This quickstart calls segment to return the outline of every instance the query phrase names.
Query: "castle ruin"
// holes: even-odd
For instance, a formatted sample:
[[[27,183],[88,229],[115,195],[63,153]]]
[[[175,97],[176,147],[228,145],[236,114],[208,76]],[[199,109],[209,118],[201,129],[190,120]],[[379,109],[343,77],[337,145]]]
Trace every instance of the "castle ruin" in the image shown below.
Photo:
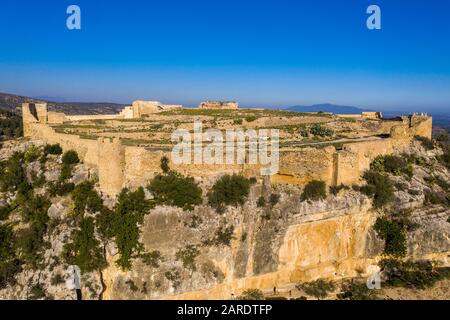
[[[114,128],[126,120],[153,119],[166,122],[151,125],[163,128],[174,123],[183,124],[183,115],[177,113],[184,112],[182,106],[165,105],[158,102],[135,101],[132,106],[124,108],[120,113],[113,115],[89,115],[75,116],[49,111],[46,104],[24,103],[22,107],[24,133],[25,137],[44,140],[50,144],[59,143],[65,151],[72,149],[78,153],[82,161],[98,173],[100,187],[103,192],[109,195],[116,195],[125,187],[134,187],[145,184],[156,174],[161,172],[160,159],[165,155],[170,158],[170,150],[162,147],[135,144],[131,145],[121,132],[132,129]],[[336,115],[324,119],[328,121],[347,121],[346,125],[374,132],[370,136],[345,140],[341,143],[314,143],[291,147],[295,141],[290,140],[280,147],[280,165],[278,173],[270,177],[270,182],[303,185],[312,180],[321,180],[330,185],[351,185],[359,180],[363,172],[369,168],[371,161],[378,156],[404,150],[409,147],[415,135],[431,138],[432,118],[425,115],[415,115],[384,121],[379,113],[357,115],[362,121]],[[175,165],[171,163],[173,169],[183,174],[198,177],[214,177],[227,173],[239,173],[249,177],[261,178],[259,165],[245,163],[243,164]],[[61,131],[61,125],[73,129],[93,121],[109,123],[111,127],[105,126],[100,137],[94,137],[74,132]],[[278,122],[282,124],[297,121],[313,121],[307,118],[282,114],[285,118],[263,113],[261,118],[254,123],[249,121],[248,125],[262,125],[273,126]],[[214,104],[201,104],[200,109],[208,108],[237,109],[237,103],[220,105]],[[130,124],[135,132],[146,133],[146,129],[139,128],[140,122]],[[174,115],[163,115],[163,111],[171,111]],[[159,134],[162,129],[155,129],[155,137]],[[233,120],[223,120],[227,125]]]

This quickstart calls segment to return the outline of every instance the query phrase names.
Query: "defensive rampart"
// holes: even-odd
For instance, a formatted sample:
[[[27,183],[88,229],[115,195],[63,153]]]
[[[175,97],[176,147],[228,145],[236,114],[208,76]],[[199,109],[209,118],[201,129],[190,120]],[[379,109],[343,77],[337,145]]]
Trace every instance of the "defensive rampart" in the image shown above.
[[[165,154],[170,160],[170,154],[166,154],[162,151],[149,150],[143,147],[125,146],[119,139],[101,138],[94,140],[82,138],[77,135],[58,133],[48,124],[87,119],[117,119],[124,115],[67,116],[60,113],[48,112],[46,104],[23,104],[23,114],[24,136],[34,138],[43,139],[52,144],[59,143],[64,150],[74,149],[79,155],[82,161],[98,171],[100,187],[103,192],[110,195],[115,195],[121,191],[123,187],[133,187],[145,184],[156,174],[160,172],[160,160]],[[371,161],[379,155],[388,154],[406,149],[415,135],[431,138],[432,118],[424,116],[414,116],[409,118],[401,124],[392,128],[390,137],[376,140],[347,143],[337,150],[334,146],[319,148],[308,147],[292,151],[280,151],[280,166],[278,174],[271,176],[271,183],[287,183],[303,185],[312,180],[322,180],[329,185],[352,184],[358,181],[362,173],[369,168]],[[249,176],[260,176],[260,166],[251,164],[217,165],[175,165],[171,163],[171,167],[183,174],[199,177],[213,177],[229,173],[239,173]]]

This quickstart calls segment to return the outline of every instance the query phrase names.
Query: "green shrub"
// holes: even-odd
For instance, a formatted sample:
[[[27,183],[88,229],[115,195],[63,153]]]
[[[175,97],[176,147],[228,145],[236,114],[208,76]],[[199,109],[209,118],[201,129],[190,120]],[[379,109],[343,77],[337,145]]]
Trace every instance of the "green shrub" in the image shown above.
[[[0,206],[0,221],[7,220],[12,210],[13,209],[9,206]]]
[[[424,203],[434,205],[438,204],[449,205],[450,203],[450,196],[448,195],[444,192],[440,192],[429,190],[425,190],[424,195],[425,193],[425,199]]]
[[[386,255],[390,255],[398,257],[402,257],[406,255],[407,251],[407,240],[405,227],[399,223],[395,221],[391,221],[383,218],[378,218],[374,226],[374,229],[380,237],[385,241],[385,245],[384,252]]]
[[[30,294],[28,297],[29,300],[37,300],[46,298],[47,294],[47,293],[44,287],[40,284],[35,284],[37,285],[32,286],[30,290]]]
[[[302,193],[301,197],[301,201],[311,200],[314,201],[321,200],[326,198],[326,186],[325,182],[316,180],[313,180],[306,185]]]
[[[160,263],[162,260],[162,256],[160,251],[155,250],[147,253],[141,254],[140,257],[145,264],[154,268],[159,268]]]
[[[243,119],[234,119],[233,122],[234,125],[242,125],[243,123]]]
[[[38,176],[34,173],[32,173],[32,187],[35,188],[39,188],[46,184],[46,179],[44,174],[42,174]]]
[[[131,260],[134,256],[139,254],[142,249],[142,245],[139,241],[140,233],[139,227],[143,222],[144,216],[151,207],[149,201],[145,199],[145,193],[142,187],[133,192],[132,192],[125,188],[120,194],[116,206],[115,205],[112,221],[111,233],[114,237],[120,256],[120,257],[115,263],[124,270],[129,270],[131,267]]]
[[[73,165],[63,163],[62,168],[61,166],[61,171],[59,179],[59,181],[66,181],[66,180],[71,178],[72,177],[72,173]]]
[[[257,201],[257,207],[264,207],[266,203],[264,196],[260,196]]]
[[[444,133],[439,134],[439,136],[437,136],[436,140],[440,142],[445,142],[449,141],[449,137],[448,133],[444,132]]]
[[[320,124],[314,124],[310,129],[310,133],[316,136],[324,137],[331,136],[334,134],[334,131],[325,127]]]
[[[7,111],[0,110],[0,139],[7,139],[18,138],[23,135],[23,126],[22,117],[14,114],[14,113]]]
[[[169,280],[172,284],[173,288],[176,290],[180,287],[181,283],[181,275],[179,271],[177,270],[170,270],[172,271],[168,271],[164,274],[167,280]]]
[[[227,246],[231,246],[231,242],[234,238],[234,227],[231,225],[227,227],[223,226],[222,226],[217,230],[213,238],[211,239],[206,240],[202,243],[205,245],[209,245],[220,246],[222,245]]]
[[[248,289],[244,291],[243,291],[241,295],[236,299],[240,300],[262,300],[264,299],[264,295],[262,291],[258,289]]]
[[[22,264],[20,260],[15,258],[8,261],[0,261],[0,289],[4,289],[9,286],[12,286],[16,284],[16,275],[22,271]]]
[[[439,156],[438,160],[445,166],[449,169],[450,169],[450,147],[448,146],[444,147],[443,148],[443,155]]]
[[[194,206],[202,203],[202,191],[201,189],[192,177],[184,177],[175,172],[171,171],[166,175],[157,175],[151,182],[148,187],[148,190],[152,192],[156,204],[162,204],[179,207],[185,210],[192,210]]]
[[[323,299],[327,297],[329,293],[335,290],[335,286],[333,282],[332,281],[328,281],[321,279],[319,279],[314,281],[297,285],[297,289],[302,290],[307,294],[311,296],[315,297],[318,299]]]
[[[200,253],[200,251],[193,245],[189,245],[184,248],[178,250],[175,256],[177,261],[181,261],[183,263],[183,267],[191,270],[192,271],[196,271],[195,259]]]
[[[302,128],[300,131],[300,135],[305,138],[308,138],[310,135],[309,131],[305,128]]]
[[[335,186],[330,186],[329,191],[332,194],[336,196],[341,190],[348,190],[349,188],[349,187],[342,184],[341,185]]]
[[[231,205],[234,206],[243,205],[247,198],[250,190],[251,182],[243,176],[234,174],[235,175],[224,175],[214,184],[212,188],[208,193],[208,201],[211,206],[216,209],[219,213],[223,212],[225,206]]]
[[[279,194],[271,194],[269,198],[269,202],[272,207],[276,205],[279,202],[280,196]]]
[[[86,273],[94,271],[101,270],[106,267],[106,261],[103,252],[103,250],[100,245],[100,241],[95,238],[95,226],[93,218],[89,217],[90,218],[83,218],[80,222],[79,230],[73,231],[71,238],[71,242],[64,245],[63,253],[63,257],[68,264],[79,266],[82,273]]]
[[[386,206],[394,200],[394,188],[392,183],[388,177],[372,170],[369,170],[364,173],[363,177],[366,181],[366,185],[360,188],[360,191],[369,196],[373,196],[374,200],[374,207],[379,208]]]
[[[103,207],[103,202],[99,194],[94,189],[94,185],[91,181],[86,181],[76,186],[72,193],[72,197],[74,204],[74,208],[73,210],[76,215],[83,215],[87,209],[87,211],[93,213],[101,211]]]
[[[25,163],[30,163],[35,161],[39,158],[40,152],[40,151],[38,147],[34,145],[30,145],[27,149],[24,154],[24,157]]]
[[[247,122],[254,122],[257,118],[256,116],[250,115],[248,116],[246,116],[245,119]]]
[[[47,246],[46,240],[44,242],[44,237],[47,231],[48,227],[47,225],[49,220],[47,213],[51,203],[46,197],[40,196],[34,196],[32,193],[21,205],[21,210],[23,221],[29,223],[29,227],[25,229],[21,229],[18,233],[18,238],[16,243],[19,255],[19,258],[32,268],[35,269],[39,267],[43,260],[43,253]]]
[[[5,161],[0,163],[0,189],[2,192],[11,191],[16,191],[22,183],[26,181],[25,172],[23,166],[24,158],[24,154],[16,152],[9,159]]]
[[[80,160],[76,151],[72,150],[68,150],[67,153],[66,151],[62,157],[62,160],[63,164],[70,165],[76,164],[80,162]]]
[[[44,154],[49,155],[58,155],[62,154],[63,151],[60,145],[58,144],[55,144],[51,145],[46,145],[44,148]]]
[[[130,279],[125,282],[128,286],[130,290],[130,291],[135,292],[137,292],[139,289],[136,284],[135,284],[133,280]]]
[[[111,210],[104,206],[103,207],[100,211],[95,217],[95,222],[97,230],[98,233],[103,242],[105,242],[110,239],[114,238],[114,220],[115,216],[114,211]]]
[[[415,139],[420,142],[424,149],[427,150],[433,150],[435,146],[432,140],[428,138],[420,136],[414,136]]]
[[[64,196],[68,194],[74,190],[75,188],[75,184],[73,183],[69,183],[58,181],[57,182],[53,182],[49,183],[48,188],[48,192],[49,196],[53,197],[58,196]]]
[[[163,172],[164,173],[166,174],[169,173],[170,169],[169,164],[169,159],[165,156],[164,155],[161,159],[161,163],[160,165]]]
[[[21,271],[21,265],[20,261],[16,258],[14,245],[15,241],[12,226],[5,224],[0,224],[0,289],[4,289],[9,285],[13,285],[15,282],[15,275]]]
[[[376,290],[372,290],[368,288],[365,282],[347,281],[342,284],[341,291],[337,296],[338,300],[359,300],[357,301],[366,300],[378,300],[379,298],[376,293]]]
[[[439,281],[446,279],[450,279],[450,267],[443,267],[439,268],[433,267],[432,262],[427,260],[421,261],[401,261],[394,259],[387,259],[381,261],[379,264],[383,271],[383,275],[386,279],[385,285],[397,287],[402,287],[413,288],[421,290],[431,288]]]
[[[51,278],[50,283],[53,286],[57,286],[65,283],[65,281],[64,277],[60,274],[58,273]]]
[[[412,177],[413,173],[413,166],[409,163],[408,158],[391,155],[379,155],[371,164],[371,170],[381,173],[385,172],[390,173],[394,175],[400,175],[404,174],[410,178]]]

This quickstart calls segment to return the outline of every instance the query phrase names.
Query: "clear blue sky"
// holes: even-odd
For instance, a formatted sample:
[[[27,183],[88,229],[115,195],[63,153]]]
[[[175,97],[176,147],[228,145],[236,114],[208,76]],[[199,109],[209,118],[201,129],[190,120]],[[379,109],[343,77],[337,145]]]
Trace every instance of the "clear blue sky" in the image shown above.
[[[127,103],[135,99],[152,99],[170,103],[193,105],[204,99],[238,100],[244,106],[284,106],[325,102],[374,108],[432,110],[450,108],[450,1],[446,0],[294,0],[260,1],[232,0],[166,0],[162,1],[50,0],[30,1],[2,0],[0,6],[0,91],[33,96],[51,96],[80,101],[106,101]],[[378,4],[382,11],[382,31],[369,31],[366,27],[366,9],[369,4]],[[71,4],[78,4],[82,11],[82,31],[69,31],[66,27],[66,9]]]

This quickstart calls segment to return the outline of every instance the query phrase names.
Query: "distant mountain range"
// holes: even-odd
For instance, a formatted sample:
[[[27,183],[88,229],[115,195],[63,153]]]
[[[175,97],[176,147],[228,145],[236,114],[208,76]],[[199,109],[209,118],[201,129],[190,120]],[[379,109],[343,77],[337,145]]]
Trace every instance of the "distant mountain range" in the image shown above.
[[[374,110],[365,109],[357,108],[359,107],[349,106],[336,105],[332,104],[327,103],[323,104],[317,104],[309,106],[299,105],[286,108],[286,110],[290,111],[303,112],[323,112],[339,114],[358,114],[364,111],[372,111]]]
[[[326,104],[318,104],[307,106],[300,105],[289,107],[283,110],[299,112],[325,112],[337,114],[358,114],[364,111],[375,111],[368,109],[351,106],[344,106],[325,103]],[[434,126],[440,127],[450,131],[450,110],[449,111],[431,112],[428,113],[433,117]],[[392,110],[387,111],[379,110],[383,112],[383,116],[388,118],[400,116],[409,114],[409,112]],[[416,110],[411,110],[412,112]]]
[[[125,104],[109,103],[91,103],[69,102],[57,102],[50,100],[52,99],[34,98],[28,97],[5,93],[0,93],[0,109],[7,110],[20,113],[20,107],[22,103],[31,102],[39,103],[40,102],[44,102],[48,103],[49,109],[51,111],[61,112],[74,115],[93,114],[115,114],[125,107]]]

